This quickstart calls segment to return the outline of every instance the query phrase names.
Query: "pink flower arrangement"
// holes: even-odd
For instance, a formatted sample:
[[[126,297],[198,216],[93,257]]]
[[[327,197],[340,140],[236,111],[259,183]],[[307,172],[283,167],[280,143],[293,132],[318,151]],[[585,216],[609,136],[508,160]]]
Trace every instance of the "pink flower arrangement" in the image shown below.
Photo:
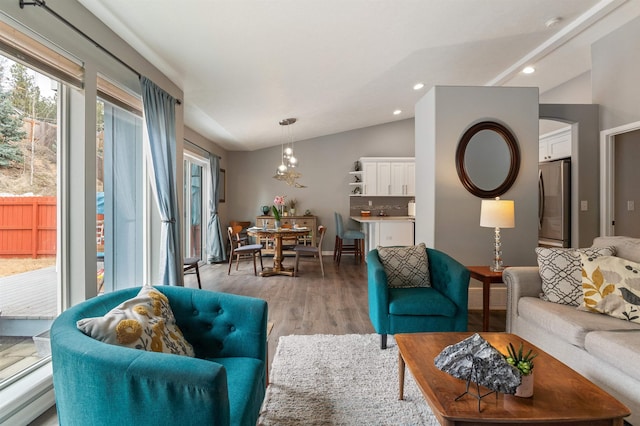
[[[285,203],[285,196],[284,196],[279,195],[274,198],[274,206],[272,206],[272,210],[274,214],[274,217],[276,221],[280,221],[280,216],[281,210]]]

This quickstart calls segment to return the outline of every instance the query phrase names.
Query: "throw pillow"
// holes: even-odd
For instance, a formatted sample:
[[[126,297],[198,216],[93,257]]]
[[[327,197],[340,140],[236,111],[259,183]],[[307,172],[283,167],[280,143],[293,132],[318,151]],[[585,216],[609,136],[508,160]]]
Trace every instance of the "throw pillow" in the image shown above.
[[[395,288],[426,287],[431,287],[428,260],[425,243],[421,243],[415,246],[397,247],[377,247],[379,257],[384,268],[387,276],[388,287]]]
[[[579,306],[582,302],[580,253],[584,254],[592,258],[603,256],[615,256],[615,247],[591,248],[583,248],[579,249],[567,248],[547,248],[539,247],[535,249],[537,256],[537,260],[539,268],[539,273],[542,280],[542,293],[540,297],[545,300],[555,303],[572,306]]]
[[[151,286],[143,286],[137,296],[122,303],[101,317],[85,318],[77,321],[77,327],[87,335],[103,342],[138,349],[182,355],[193,357],[194,353],[193,347],[184,338],[178,326],[166,296]]]
[[[632,261],[617,257],[605,256],[593,259],[581,254],[582,268],[582,283],[584,302],[581,308],[605,314],[632,322],[640,323],[640,264]]]

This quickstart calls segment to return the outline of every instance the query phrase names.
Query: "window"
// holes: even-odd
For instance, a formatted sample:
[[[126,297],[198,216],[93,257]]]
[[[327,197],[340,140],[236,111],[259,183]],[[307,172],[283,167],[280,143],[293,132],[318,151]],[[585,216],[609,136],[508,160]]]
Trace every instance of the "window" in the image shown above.
[[[142,121],[141,117],[101,98],[97,102],[97,138],[96,233],[96,246],[98,267],[97,276],[98,292],[110,292],[117,289],[132,287],[132,283],[143,284],[143,219],[144,203],[143,186],[144,182],[143,169]]]
[[[0,201],[0,295],[0,389],[12,383],[49,358],[48,331],[53,319],[58,315],[60,278],[56,266],[57,250],[60,233],[58,225],[59,200],[58,191],[60,133],[58,119],[59,104],[58,92],[62,85],[45,75],[10,58],[0,55]]]
[[[201,260],[206,259],[206,254],[203,248],[206,247],[206,233],[208,213],[206,207],[209,203],[209,165],[207,160],[189,152],[184,152],[184,207],[184,235],[185,257],[195,257]]]

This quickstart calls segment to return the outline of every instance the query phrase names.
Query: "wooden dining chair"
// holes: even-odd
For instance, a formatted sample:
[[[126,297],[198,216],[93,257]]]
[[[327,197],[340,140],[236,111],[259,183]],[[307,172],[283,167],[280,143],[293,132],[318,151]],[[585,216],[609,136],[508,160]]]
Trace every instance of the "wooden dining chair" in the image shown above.
[[[296,245],[294,248],[296,255],[295,259],[294,276],[297,276],[298,272],[299,259],[304,256],[309,257],[313,256],[315,258],[317,257],[319,260],[322,276],[324,279],[324,272],[322,256],[322,245],[323,239],[326,229],[326,227],[322,225],[318,227],[318,241],[317,246],[303,245]]]
[[[228,232],[229,242],[231,246],[231,251],[229,257],[229,261],[228,276],[230,273],[234,257],[236,260],[236,270],[238,270],[239,263],[241,259],[246,259],[250,257],[253,259],[254,275],[257,275],[256,256],[260,259],[261,270],[264,270],[263,262],[261,252],[262,248],[263,248],[261,244],[242,244],[242,240],[240,234],[242,226],[237,225],[235,226],[228,226]]]

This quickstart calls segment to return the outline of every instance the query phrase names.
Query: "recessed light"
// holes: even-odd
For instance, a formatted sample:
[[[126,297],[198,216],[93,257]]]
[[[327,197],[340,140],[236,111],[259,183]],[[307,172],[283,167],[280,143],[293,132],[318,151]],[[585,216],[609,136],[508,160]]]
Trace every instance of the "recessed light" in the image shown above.
[[[418,83],[413,86],[414,91],[415,90],[419,90],[423,88],[424,87],[424,83]]]
[[[562,18],[560,17],[555,17],[548,19],[545,23],[545,27],[550,28],[556,25],[562,21]]]
[[[398,109],[396,110],[394,110],[393,113],[394,115],[398,115],[402,113],[402,111]]]
[[[522,72],[525,74],[531,74],[535,72],[535,68],[531,66],[526,66],[528,67],[523,68]]]

